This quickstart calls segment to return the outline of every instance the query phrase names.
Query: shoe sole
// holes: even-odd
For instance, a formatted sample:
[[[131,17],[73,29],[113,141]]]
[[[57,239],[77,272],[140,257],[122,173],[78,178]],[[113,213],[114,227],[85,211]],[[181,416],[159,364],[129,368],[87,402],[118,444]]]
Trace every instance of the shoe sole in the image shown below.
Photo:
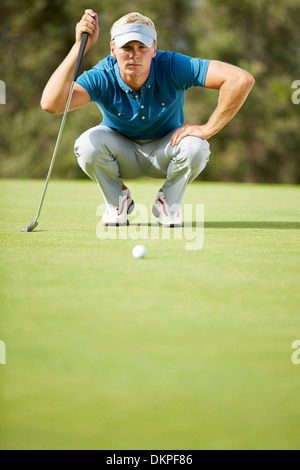
[[[106,227],[116,227],[127,226],[129,225],[129,221],[128,219],[126,223],[103,223],[103,226]]]
[[[167,228],[178,228],[183,227],[183,223],[181,224],[163,224],[158,222],[158,226],[160,227]]]

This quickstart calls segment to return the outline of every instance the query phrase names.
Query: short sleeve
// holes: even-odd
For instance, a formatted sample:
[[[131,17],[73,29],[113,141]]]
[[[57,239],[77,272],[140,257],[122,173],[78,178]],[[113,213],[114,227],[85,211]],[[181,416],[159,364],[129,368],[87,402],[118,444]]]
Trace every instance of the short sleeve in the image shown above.
[[[83,73],[77,80],[76,82],[80,85],[89,93],[91,100],[91,101],[96,102],[100,97],[101,91],[103,91],[104,87],[104,86],[101,74],[97,73],[97,70],[93,68],[93,69]]]
[[[186,90],[194,86],[200,86],[204,87],[208,68],[210,61],[205,59],[195,58],[176,53],[174,53],[171,64],[171,72],[172,78],[175,84],[180,88]]]

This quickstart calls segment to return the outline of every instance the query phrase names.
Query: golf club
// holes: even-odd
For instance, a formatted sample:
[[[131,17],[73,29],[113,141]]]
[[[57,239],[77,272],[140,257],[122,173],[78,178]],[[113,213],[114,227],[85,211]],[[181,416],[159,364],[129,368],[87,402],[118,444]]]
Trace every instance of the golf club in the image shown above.
[[[85,49],[88,37],[88,33],[84,32],[82,36],[80,47],[76,63],[72,81],[66,105],[61,124],[59,132],[53,154],[48,172],[46,181],[40,203],[38,209],[36,217],[32,223],[29,226],[22,229],[21,232],[32,232],[38,225],[38,221],[44,200],[50,177],[52,172],[58,149],[59,145],[62,135],[72,97],[75,83],[78,77],[80,67],[83,56]]]

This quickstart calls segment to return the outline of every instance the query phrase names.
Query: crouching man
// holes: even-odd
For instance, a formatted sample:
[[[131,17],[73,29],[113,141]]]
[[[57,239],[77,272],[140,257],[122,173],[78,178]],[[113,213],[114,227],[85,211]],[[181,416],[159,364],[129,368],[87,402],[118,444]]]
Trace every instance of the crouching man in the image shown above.
[[[157,50],[157,35],[154,23],[148,18],[138,13],[130,13],[117,21],[111,28],[111,54],[79,77],[75,85],[70,110],[82,107],[91,101],[97,104],[103,116],[101,124],[88,130],[78,138],[75,144],[75,152],[80,166],[87,175],[98,183],[106,204],[106,209],[102,220],[104,225],[128,225],[127,215],[135,208],[129,189],[124,185],[124,180],[146,176],[165,180],[164,185],[159,190],[151,210],[162,226],[182,226],[181,205],[187,186],[203,171],[209,160],[210,152],[208,139],[221,130],[240,109],[254,84],[254,79],[249,73],[239,68],[222,62],[189,57],[175,52],[165,52]],[[68,56],[54,73],[45,88],[41,102],[42,108],[51,113],[62,113],[66,103],[83,32],[89,33],[86,53],[96,42],[99,36],[98,15],[92,10],[87,10],[76,27],[76,41]],[[220,90],[218,105],[206,124],[200,125],[184,124],[184,100],[186,91],[194,86]]]

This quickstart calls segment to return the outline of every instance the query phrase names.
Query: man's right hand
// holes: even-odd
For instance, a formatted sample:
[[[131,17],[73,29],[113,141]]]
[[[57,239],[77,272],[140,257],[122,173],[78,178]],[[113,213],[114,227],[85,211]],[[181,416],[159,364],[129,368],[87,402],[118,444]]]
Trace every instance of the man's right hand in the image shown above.
[[[99,33],[98,15],[92,9],[87,9],[81,20],[77,23],[76,28],[76,43],[81,44],[82,35],[85,31],[89,34],[88,43],[87,41],[86,51],[95,44],[98,39]]]

